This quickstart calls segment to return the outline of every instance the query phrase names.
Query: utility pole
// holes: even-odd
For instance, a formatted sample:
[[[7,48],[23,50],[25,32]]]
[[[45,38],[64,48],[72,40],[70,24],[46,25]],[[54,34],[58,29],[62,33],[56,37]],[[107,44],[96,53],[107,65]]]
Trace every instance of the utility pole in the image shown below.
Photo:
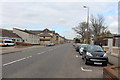
[[[82,7],[87,8],[88,12],[87,10],[87,30],[86,41],[87,45],[89,42],[89,7],[85,6]]]

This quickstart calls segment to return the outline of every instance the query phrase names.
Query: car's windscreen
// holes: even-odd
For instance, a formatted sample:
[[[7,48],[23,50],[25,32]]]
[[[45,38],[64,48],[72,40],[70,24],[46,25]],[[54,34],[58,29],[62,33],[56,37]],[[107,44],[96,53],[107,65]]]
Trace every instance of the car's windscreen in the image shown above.
[[[86,45],[82,45],[83,48],[86,48],[88,46]]]
[[[103,52],[104,50],[99,46],[88,46],[88,51],[93,52]]]
[[[5,43],[14,43],[11,41],[5,41]]]
[[[3,43],[3,41],[0,41],[0,43]]]
[[[77,44],[77,46],[81,46],[81,44]]]

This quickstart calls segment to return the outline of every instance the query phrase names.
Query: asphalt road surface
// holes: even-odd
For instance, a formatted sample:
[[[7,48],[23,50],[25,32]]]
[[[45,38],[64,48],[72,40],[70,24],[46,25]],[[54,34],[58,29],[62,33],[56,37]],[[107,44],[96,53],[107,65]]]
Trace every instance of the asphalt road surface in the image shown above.
[[[82,61],[81,57],[78,52],[75,51],[74,47],[69,43],[65,43],[67,44],[63,44],[50,47],[46,47],[36,48],[24,50],[20,52],[17,52],[3,55],[2,58],[3,65],[2,69],[2,77],[5,78],[102,78],[103,76],[103,66],[89,65],[85,65],[83,59]]]

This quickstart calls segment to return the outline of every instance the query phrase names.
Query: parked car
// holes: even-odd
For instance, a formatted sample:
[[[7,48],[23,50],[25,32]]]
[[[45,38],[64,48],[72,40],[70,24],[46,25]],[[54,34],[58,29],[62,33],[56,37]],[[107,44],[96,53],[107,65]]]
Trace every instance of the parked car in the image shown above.
[[[76,43],[71,44],[75,47]]]
[[[85,48],[89,45],[87,44],[81,44],[81,48],[79,48],[79,54],[82,55],[84,48]]]
[[[100,46],[96,45],[89,45],[83,50],[82,59],[86,60],[85,61],[85,64],[91,64],[89,63],[94,64],[98,64],[105,65],[106,66],[108,62],[108,58],[106,53],[107,52],[103,50]]]
[[[8,39],[0,39],[0,46],[14,46],[15,45],[13,41],[14,40]]]
[[[52,43],[48,43],[48,44],[45,45],[47,46],[54,46],[56,44]]]
[[[76,51],[79,52],[80,47],[81,49],[81,44],[79,43],[78,42],[75,46]]]

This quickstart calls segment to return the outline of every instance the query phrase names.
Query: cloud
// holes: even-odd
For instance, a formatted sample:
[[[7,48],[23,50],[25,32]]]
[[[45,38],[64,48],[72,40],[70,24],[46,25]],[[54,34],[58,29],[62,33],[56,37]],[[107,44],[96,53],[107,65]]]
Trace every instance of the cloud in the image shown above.
[[[57,2],[13,2],[9,3],[0,3],[0,7],[1,9],[0,14],[0,18],[2,22],[1,24],[0,22],[0,26],[7,29],[12,29],[12,27],[18,27],[24,29],[40,29],[49,28],[53,30],[57,30],[60,34],[65,36],[69,38],[71,37],[72,38],[77,36],[71,28],[76,26],[81,22],[86,21],[87,15],[87,9],[85,9],[84,10],[83,5],[89,6],[90,10],[90,14],[98,15],[96,14],[100,13],[98,14],[104,14],[104,16],[106,20],[106,24],[110,26],[109,30],[110,29],[113,32],[115,32],[116,30],[113,31],[113,28],[115,24],[114,22],[118,21],[117,20],[117,15],[115,11],[117,10],[117,2],[100,2],[102,3],[96,2],[97,3],[93,2]],[[110,11],[113,10],[112,14],[111,15]]]
[[[117,21],[113,22],[112,24],[110,24],[108,28],[112,33],[117,34],[118,34],[118,22]]]
[[[111,0],[91,0],[93,1],[89,0],[35,0],[37,1],[33,0],[1,0],[0,2],[118,2],[120,0],[113,0],[115,1]]]

